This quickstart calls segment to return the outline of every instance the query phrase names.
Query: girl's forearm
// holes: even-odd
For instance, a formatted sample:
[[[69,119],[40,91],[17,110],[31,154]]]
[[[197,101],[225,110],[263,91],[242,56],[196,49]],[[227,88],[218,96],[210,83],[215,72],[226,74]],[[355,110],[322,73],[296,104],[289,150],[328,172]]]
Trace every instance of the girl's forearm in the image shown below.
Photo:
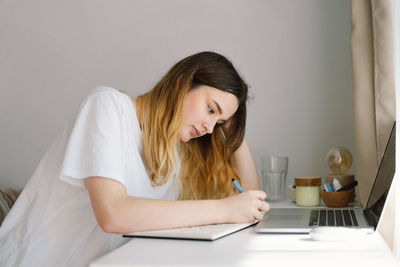
[[[109,232],[118,233],[124,233],[138,231],[177,228],[201,225],[225,223],[244,223],[262,219],[263,215],[269,208],[269,204],[264,201],[266,196],[265,192],[255,190],[251,190],[219,200],[160,200],[130,197],[129,196],[122,198],[114,214],[118,220],[114,221],[113,228]]]
[[[221,223],[225,222],[222,206],[219,200],[162,200],[139,198],[126,196],[119,206],[114,216],[118,218],[113,225],[113,229],[109,229],[112,233],[124,233],[136,231],[153,230],[174,228]]]
[[[207,224],[222,223],[227,221],[226,211],[229,210],[222,200],[198,200],[194,201],[168,200],[163,200],[133,197],[126,194],[125,186],[114,180],[101,177],[90,177],[85,180],[95,216],[99,225],[105,232],[114,233],[128,233],[128,232],[149,230],[173,228]]]

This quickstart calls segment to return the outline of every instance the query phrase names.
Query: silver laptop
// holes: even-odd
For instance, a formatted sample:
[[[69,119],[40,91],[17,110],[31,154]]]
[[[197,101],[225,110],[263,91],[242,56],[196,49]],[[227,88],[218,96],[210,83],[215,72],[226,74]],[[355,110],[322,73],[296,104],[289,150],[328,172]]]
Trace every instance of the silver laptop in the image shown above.
[[[318,226],[336,226],[375,229],[379,220],[390,187],[393,179],[395,168],[395,122],[393,127],[386,146],[385,151],[376,175],[375,180],[368,199],[366,208],[329,208],[323,207],[311,208],[277,208],[269,210],[261,221],[255,226],[255,231],[261,233],[309,233],[312,228]]]

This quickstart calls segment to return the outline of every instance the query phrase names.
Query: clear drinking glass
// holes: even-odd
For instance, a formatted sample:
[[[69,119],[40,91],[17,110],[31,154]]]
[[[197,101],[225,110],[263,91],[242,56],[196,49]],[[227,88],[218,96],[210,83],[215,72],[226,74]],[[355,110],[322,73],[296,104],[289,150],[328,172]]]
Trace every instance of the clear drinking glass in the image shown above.
[[[262,188],[267,194],[267,201],[274,202],[283,201],[286,197],[285,190],[286,192],[286,179],[288,167],[288,157],[282,156],[275,156],[265,156],[261,157],[262,167],[262,172],[261,170],[262,178]]]

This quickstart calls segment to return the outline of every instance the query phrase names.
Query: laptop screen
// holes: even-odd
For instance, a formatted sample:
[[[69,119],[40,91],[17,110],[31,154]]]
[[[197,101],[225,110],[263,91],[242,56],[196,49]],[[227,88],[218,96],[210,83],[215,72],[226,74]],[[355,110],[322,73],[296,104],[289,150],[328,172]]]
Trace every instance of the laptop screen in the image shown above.
[[[386,146],[384,154],[380,163],[374,183],[368,200],[366,209],[363,211],[374,219],[374,227],[379,220],[387,197],[388,192],[392,182],[395,170],[395,141],[396,131],[395,127],[396,123],[394,123],[393,127]]]

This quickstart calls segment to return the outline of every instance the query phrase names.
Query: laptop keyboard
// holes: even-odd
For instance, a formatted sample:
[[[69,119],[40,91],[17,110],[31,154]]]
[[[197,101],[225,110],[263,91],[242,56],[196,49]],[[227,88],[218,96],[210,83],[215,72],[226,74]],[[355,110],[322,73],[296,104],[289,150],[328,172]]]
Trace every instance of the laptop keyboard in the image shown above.
[[[320,209],[316,210],[312,210],[309,223],[309,226],[359,226],[355,215],[354,210],[344,209],[343,210],[339,209],[331,210],[333,209]]]

